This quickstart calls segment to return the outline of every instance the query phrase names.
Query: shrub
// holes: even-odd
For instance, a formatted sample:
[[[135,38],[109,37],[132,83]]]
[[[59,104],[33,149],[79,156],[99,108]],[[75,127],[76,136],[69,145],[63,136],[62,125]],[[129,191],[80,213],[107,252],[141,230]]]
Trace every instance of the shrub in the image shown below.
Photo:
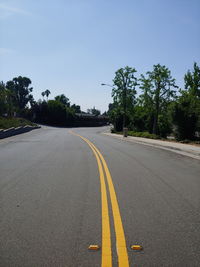
[[[148,133],[149,132],[140,132],[128,131],[128,135],[131,136],[140,137],[154,139],[159,139],[161,138],[157,135]]]
[[[31,125],[33,126],[37,124],[32,123],[29,121],[25,119],[21,118],[6,118],[0,117],[0,129],[9,129],[7,128],[15,127],[15,128],[20,126]]]

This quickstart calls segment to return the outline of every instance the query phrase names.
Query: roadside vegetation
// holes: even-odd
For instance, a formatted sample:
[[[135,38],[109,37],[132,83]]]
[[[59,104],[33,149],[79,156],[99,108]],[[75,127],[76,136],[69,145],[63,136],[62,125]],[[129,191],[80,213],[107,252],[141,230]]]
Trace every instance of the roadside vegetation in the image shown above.
[[[30,125],[31,126],[35,126],[37,125],[33,123],[28,120],[21,118],[6,118],[0,117],[0,129],[8,129],[12,127],[16,128],[22,126]]]
[[[29,78],[20,76],[6,82],[0,82],[0,128],[4,128],[15,127],[33,122],[59,126],[95,126],[106,125],[108,121],[114,125],[112,132],[121,133],[124,127],[128,128],[128,135],[157,139],[165,139],[169,136],[179,141],[186,142],[195,141],[199,142],[200,138],[200,68],[195,62],[192,70],[188,70],[184,76],[184,88],[179,88],[174,77],[172,77],[171,72],[166,66],[158,64],[153,66],[152,69],[145,74],[137,75],[136,69],[128,66],[120,69],[116,71],[113,81],[112,90],[113,103],[109,104],[108,111],[101,115],[100,111],[94,107],[89,109],[85,112],[81,111],[81,106],[70,102],[69,98],[63,94],[57,96],[53,99],[48,100],[52,92],[48,89],[41,92],[41,98],[37,102],[33,97],[32,92],[31,81]]]
[[[195,62],[192,70],[188,70],[184,77],[184,88],[179,88],[176,83],[176,80],[172,77],[169,69],[165,66],[158,64],[153,66],[152,70],[136,78],[136,69],[128,67],[122,68],[116,71],[113,81],[113,87],[112,91],[113,103],[109,104],[109,108],[108,113],[110,120],[114,127],[111,132],[122,133],[123,127],[128,127],[128,135],[157,139],[165,139],[169,136],[174,136],[176,140],[188,142],[200,140],[199,136],[200,130],[200,68]]]
[[[5,83],[2,81],[0,84],[0,114],[1,128],[5,128],[21,126],[25,123],[30,125],[32,121],[33,122],[51,125],[62,126],[96,126],[105,124],[108,122],[108,118],[104,116],[100,116],[100,111],[95,108],[88,109],[88,112],[86,113],[82,111],[80,106],[75,104],[71,104],[69,99],[63,94],[57,96],[53,99],[49,100],[49,97],[51,93],[48,89],[41,92],[42,99],[35,101],[32,94],[33,90],[31,86],[31,80],[26,77],[19,76]]]

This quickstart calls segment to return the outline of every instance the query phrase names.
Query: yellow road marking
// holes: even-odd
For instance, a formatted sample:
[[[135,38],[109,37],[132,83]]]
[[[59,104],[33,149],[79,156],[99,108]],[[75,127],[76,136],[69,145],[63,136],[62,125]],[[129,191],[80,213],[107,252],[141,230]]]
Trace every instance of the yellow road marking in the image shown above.
[[[114,221],[116,237],[116,245],[118,257],[119,267],[128,267],[129,265],[127,250],[126,245],[125,236],[122,222],[120,212],[116,195],[115,191],[110,172],[104,158],[103,157],[99,150],[91,143],[92,146],[94,147],[98,154],[103,164],[107,179],[110,195],[112,208]]]
[[[108,207],[108,203],[106,190],[105,179],[103,169],[101,162],[97,153],[88,140],[81,136],[71,131],[69,131],[73,134],[80,137],[82,139],[89,145],[93,152],[96,158],[98,166],[100,176],[101,194],[102,215],[102,261],[101,266],[104,267],[112,267],[112,255],[111,244],[110,225]]]
[[[106,175],[111,201],[115,229],[116,239],[116,248],[117,250],[119,267],[129,267],[129,263],[127,250],[125,236],[121,217],[117,199],[111,175],[105,160],[99,150],[95,147],[93,143],[92,143],[87,139],[77,134],[76,135],[78,136],[88,143],[92,150],[96,152],[100,158],[104,168]],[[102,244],[102,248],[103,250],[103,246]],[[104,265],[107,266],[109,265]]]

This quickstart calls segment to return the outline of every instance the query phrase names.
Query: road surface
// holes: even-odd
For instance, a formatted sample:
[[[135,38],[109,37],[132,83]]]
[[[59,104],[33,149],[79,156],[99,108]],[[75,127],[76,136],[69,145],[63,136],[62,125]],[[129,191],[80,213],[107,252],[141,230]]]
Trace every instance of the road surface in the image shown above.
[[[11,266],[79,266],[91,267],[100,266],[103,262],[103,267],[112,266],[181,266],[200,266],[200,161],[171,152],[135,143],[131,143],[100,134],[109,129],[105,127],[97,128],[79,128],[69,129],[44,126],[40,129],[28,133],[5,139],[0,141],[0,266],[6,267]],[[130,250],[131,245],[141,245],[144,249],[140,251]],[[100,250],[91,251],[87,248],[92,244],[101,246]]]

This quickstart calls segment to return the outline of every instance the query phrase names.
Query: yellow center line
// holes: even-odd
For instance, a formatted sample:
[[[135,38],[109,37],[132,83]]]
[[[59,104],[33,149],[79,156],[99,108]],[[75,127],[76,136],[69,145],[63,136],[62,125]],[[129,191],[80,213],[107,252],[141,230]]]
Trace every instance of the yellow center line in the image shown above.
[[[105,179],[102,165],[99,157],[97,153],[93,147],[88,140],[81,136],[71,131],[69,132],[73,134],[74,135],[78,136],[82,139],[89,145],[95,156],[97,161],[100,176],[101,194],[102,215],[102,261],[101,266],[104,267],[112,267],[112,257],[111,242],[110,225],[108,207],[108,203],[106,189]]]
[[[75,134],[85,141],[90,147],[93,151],[95,155],[98,160],[100,158],[104,168],[106,175],[110,196],[113,215],[114,221],[115,230],[116,238],[116,246],[118,257],[118,266],[121,267],[129,267],[129,263],[127,250],[125,236],[119,207],[118,203],[117,198],[112,180],[112,178],[106,162],[104,158],[100,152],[95,146],[94,144],[87,139],[77,134]],[[102,233],[102,235],[102,250],[103,248],[103,244],[104,238]],[[109,266],[108,264],[104,265],[102,263],[102,267],[107,266],[105,267]],[[103,263],[103,250],[102,252],[102,261]],[[105,179],[104,181],[104,187],[105,185]],[[102,170],[102,165],[101,167],[101,172]],[[103,211],[102,210],[102,215],[103,215]],[[107,198],[106,196],[106,200],[107,202]],[[106,186],[105,189],[106,191]]]
[[[111,175],[105,160],[99,150],[88,140],[88,141],[91,145],[97,152],[103,164],[107,179],[110,194],[112,209],[113,214],[114,222],[116,237],[116,248],[117,250],[119,267],[128,267],[129,265],[128,255],[127,250],[125,236],[121,217],[118,203]]]

